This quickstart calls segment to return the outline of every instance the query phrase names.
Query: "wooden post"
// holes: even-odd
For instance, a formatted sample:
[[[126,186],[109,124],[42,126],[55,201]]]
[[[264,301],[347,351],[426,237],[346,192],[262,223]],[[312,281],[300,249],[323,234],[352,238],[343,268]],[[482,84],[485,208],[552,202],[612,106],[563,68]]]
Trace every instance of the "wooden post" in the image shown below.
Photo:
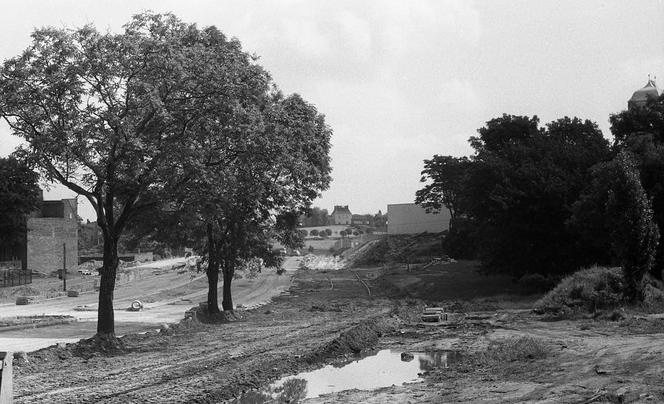
[[[63,268],[62,272],[63,284],[63,291],[67,292],[66,283],[66,243],[63,243]]]
[[[0,404],[12,404],[13,400],[13,385],[12,387],[13,379],[12,372],[13,352],[0,352]]]

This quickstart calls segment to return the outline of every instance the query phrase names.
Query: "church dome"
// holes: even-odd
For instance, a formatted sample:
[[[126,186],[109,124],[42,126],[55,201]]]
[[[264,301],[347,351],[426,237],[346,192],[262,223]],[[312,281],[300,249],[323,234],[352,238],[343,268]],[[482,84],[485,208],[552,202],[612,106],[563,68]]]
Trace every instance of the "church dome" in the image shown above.
[[[647,101],[651,99],[655,99],[659,97],[660,92],[656,85],[654,80],[649,77],[646,85],[642,88],[634,92],[632,96],[628,102],[628,107],[642,106],[646,105]]]

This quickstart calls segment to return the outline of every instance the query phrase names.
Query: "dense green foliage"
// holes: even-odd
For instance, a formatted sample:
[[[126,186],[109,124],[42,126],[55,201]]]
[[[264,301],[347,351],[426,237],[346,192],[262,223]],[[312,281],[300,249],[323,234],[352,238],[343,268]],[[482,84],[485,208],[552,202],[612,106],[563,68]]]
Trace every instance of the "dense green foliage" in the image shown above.
[[[327,209],[322,209],[318,207],[312,207],[307,213],[302,215],[300,219],[302,227],[308,227],[325,226],[329,224],[329,215]]]
[[[664,227],[664,94],[659,99],[650,101],[645,106],[632,108],[623,111],[610,117],[611,130],[615,140],[614,147],[619,150],[626,150],[631,152],[636,159],[642,185],[651,201],[654,214],[654,219],[660,230]],[[659,243],[657,250],[655,262],[651,274],[655,277],[661,279],[664,268],[664,243]]]
[[[456,221],[464,225],[457,230],[453,225],[444,244],[452,255],[469,256],[468,246],[472,245],[485,270],[509,273],[518,276],[528,273],[566,273],[592,262],[593,257],[588,257],[573,230],[566,224],[572,213],[572,206],[590,179],[590,167],[609,158],[610,152],[608,143],[594,123],[576,118],[565,118],[552,122],[541,128],[538,117],[504,116],[488,121],[486,126],[478,130],[480,136],[469,139],[476,153],[469,158],[459,158],[435,156],[433,160],[426,160],[422,179],[431,183],[417,193],[417,202],[428,208],[436,208],[443,205],[453,210]]]
[[[454,229],[462,203],[462,199],[464,195],[464,187],[466,183],[470,167],[472,163],[467,157],[456,158],[451,156],[442,156],[436,155],[430,160],[424,160],[424,169],[421,174],[421,182],[427,183],[424,187],[416,192],[416,203],[424,207],[427,212],[437,213],[445,206],[450,212],[450,228]]]
[[[0,158],[0,247],[11,249],[24,241],[26,226],[25,216],[37,208],[40,197],[40,190],[38,184],[39,175],[31,169],[27,165],[13,157]]]
[[[626,294],[630,300],[642,300],[643,277],[652,268],[655,258],[655,253],[659,238],[659,230],[653,219],[651,203],[642,187],[634,157],[631,153],[622,150],[613,161],[600,164],[593,168],[593,179],[590,186],[575,207],[575,218],[586,225],[588,239],[593,238],[607,241],[605,248],[622,267],[625,273]]]

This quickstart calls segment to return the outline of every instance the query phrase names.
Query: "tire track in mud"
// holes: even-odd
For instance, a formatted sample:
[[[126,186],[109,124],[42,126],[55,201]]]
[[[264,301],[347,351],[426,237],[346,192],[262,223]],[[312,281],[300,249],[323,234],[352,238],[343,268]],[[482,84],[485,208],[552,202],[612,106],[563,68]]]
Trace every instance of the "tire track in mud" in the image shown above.
[[[370,289],[367,283],[363,280],[361,278],[357,272],[353,271],[351,271],[355,276],[360,283],[366,288],[367,293],[369,297],[372,297],[372,294]]]
[[[367,307],[365,311],[345,313],[349,317],[341,319],[339,313],[329,312],[313,314],[300,305],[296,308],[290,307],[284,314],[289,319],[275,319],[263,314],[250,313],[245,321],[205,327],[194,332],[183,329],[173,336],[158,333],[127,341],[134,346],[128,354],[115,357],[70,358],[60,363],[52,363],[49,369],[23,376],[17,386],[16,402],[163,402],[217,402],[245,390],[251,390],[287,374],[295,373],[304,366],[313,366],[320,363],[313,359],[308,364],[303,357],[345,330],[378,315],[383,316],[390,312],[387,308]]]

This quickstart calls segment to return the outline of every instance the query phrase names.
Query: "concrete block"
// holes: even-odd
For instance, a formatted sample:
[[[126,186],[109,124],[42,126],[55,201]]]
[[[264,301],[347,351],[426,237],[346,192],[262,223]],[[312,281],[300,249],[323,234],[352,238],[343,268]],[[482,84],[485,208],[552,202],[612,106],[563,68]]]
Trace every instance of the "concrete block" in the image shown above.
[[[440,313],[437,313],[433,314],[424,314],[421,316],[421,320],[424,322],[440,322],[442,319]]]
[[[30,299],[28,297],[22,296],[20,296],[16,298],[16,305],[26,305],[30,303]]]

